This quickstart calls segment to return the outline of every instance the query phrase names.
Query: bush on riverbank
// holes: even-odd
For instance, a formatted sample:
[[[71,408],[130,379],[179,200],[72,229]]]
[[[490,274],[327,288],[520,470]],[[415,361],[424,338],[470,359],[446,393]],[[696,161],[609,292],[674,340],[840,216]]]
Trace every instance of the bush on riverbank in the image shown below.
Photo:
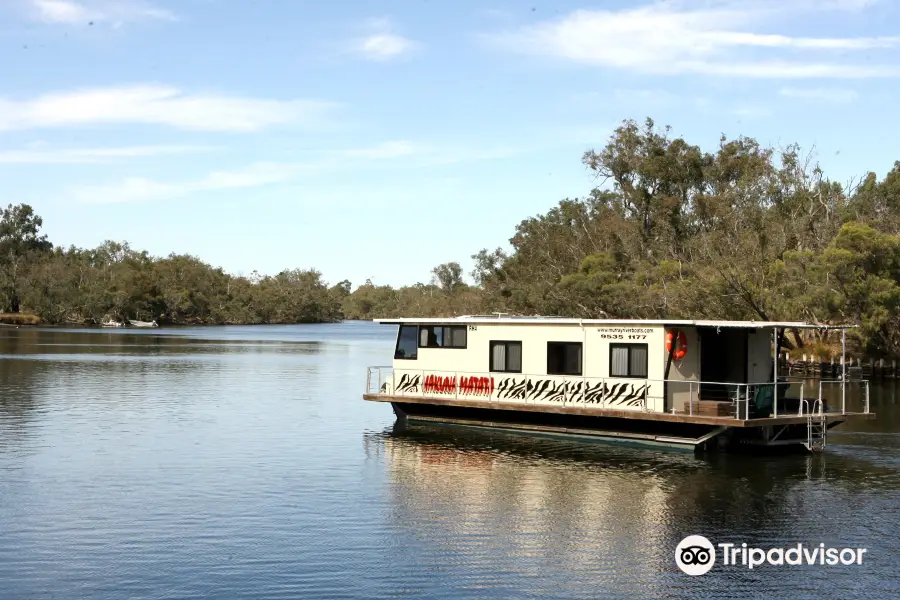
[[[11,325],[36,325],[40,324],[41,320],[38,316],[30,314],[18,313],[0,313],[0,324]]]

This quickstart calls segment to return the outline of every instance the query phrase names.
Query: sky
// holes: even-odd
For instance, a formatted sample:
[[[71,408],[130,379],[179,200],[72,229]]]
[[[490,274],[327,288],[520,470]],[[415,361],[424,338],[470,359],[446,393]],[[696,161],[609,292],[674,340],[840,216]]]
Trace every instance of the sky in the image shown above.
[[[29,203],[44,220],[44,231],[55,245],[95,247],[105,240],[125,241],[156,256],[185,252],[234,274],[273,274],[290,268],[318,268],[326,281],[399,285],[429,281],[432,267],[455,259],[468,271],[478,249],[506,247],[521,220],[546,212],[564,198],[584,198],[598,183],[580,161],[585,150],[602,147],[621,120],[648,118],[712,152],[721,135],[754,137],[765,145],[799,144],[814,153],[829,177],[845,183],[873,171],[881,178],[900,157],[900,128],[895,121],[900,95],[900,2],[889,0],[708,0],[613,2],[208,0],[0,0],[0,203]]]

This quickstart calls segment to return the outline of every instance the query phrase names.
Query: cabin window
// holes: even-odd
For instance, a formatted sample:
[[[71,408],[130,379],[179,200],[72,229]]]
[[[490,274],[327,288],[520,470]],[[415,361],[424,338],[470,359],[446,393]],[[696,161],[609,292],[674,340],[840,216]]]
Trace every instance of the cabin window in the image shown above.
[[[401,325],[395,350],[395,359],[408,359],[412,360],[417,359],[417,331],[418,327],[414,325]]]
[[[522,342],[518,341],[490,341],[490,363],[489,370],[492,372],[505,372],[522,373],[522,368],[521,364],[522,356]]]
[[[467,328],[464,326],[421,326],[419,329],[419,348],[467,348]]]
[[[612,344],[610,347],[610,377],[646,378],[648,371],[648,348],[647,344]]]
[[[547,349],[547,375],[582,375],[582,342],[548,342]]]

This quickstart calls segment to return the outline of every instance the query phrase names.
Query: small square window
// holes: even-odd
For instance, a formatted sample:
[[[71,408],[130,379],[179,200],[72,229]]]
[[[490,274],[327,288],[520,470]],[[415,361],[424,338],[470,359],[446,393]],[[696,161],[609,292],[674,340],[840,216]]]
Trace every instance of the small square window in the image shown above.
[[[548,342],[547,349],[547,375],[582,375],[582,342]]]
[[[522,357],[522,342],[518,341],[490,341],[490,363],[489,370],[492,372],[506,372],[521,373],[522,369],[521,361]]]
[[[648,375],[648,348],[647,344],[612,344],[610,347],[610,366],[609,373],[611,377],[640,378],[646,378]]]

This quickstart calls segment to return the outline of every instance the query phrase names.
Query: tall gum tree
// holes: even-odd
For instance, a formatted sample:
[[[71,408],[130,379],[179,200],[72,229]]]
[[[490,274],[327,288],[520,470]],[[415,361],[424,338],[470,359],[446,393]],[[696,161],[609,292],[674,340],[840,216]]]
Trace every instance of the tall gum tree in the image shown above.
[[[20,298],[22,291],[22,280],[29,265],[29,260],[52,249],[52,244],[47,240],[47,236],[39,234],[43,223],[42,218],[35,214],[31,206],[26,204],[13,205],[9,204],[0,214],[0,274],[5,304],[9,311],[15,313],[20,312]]]

